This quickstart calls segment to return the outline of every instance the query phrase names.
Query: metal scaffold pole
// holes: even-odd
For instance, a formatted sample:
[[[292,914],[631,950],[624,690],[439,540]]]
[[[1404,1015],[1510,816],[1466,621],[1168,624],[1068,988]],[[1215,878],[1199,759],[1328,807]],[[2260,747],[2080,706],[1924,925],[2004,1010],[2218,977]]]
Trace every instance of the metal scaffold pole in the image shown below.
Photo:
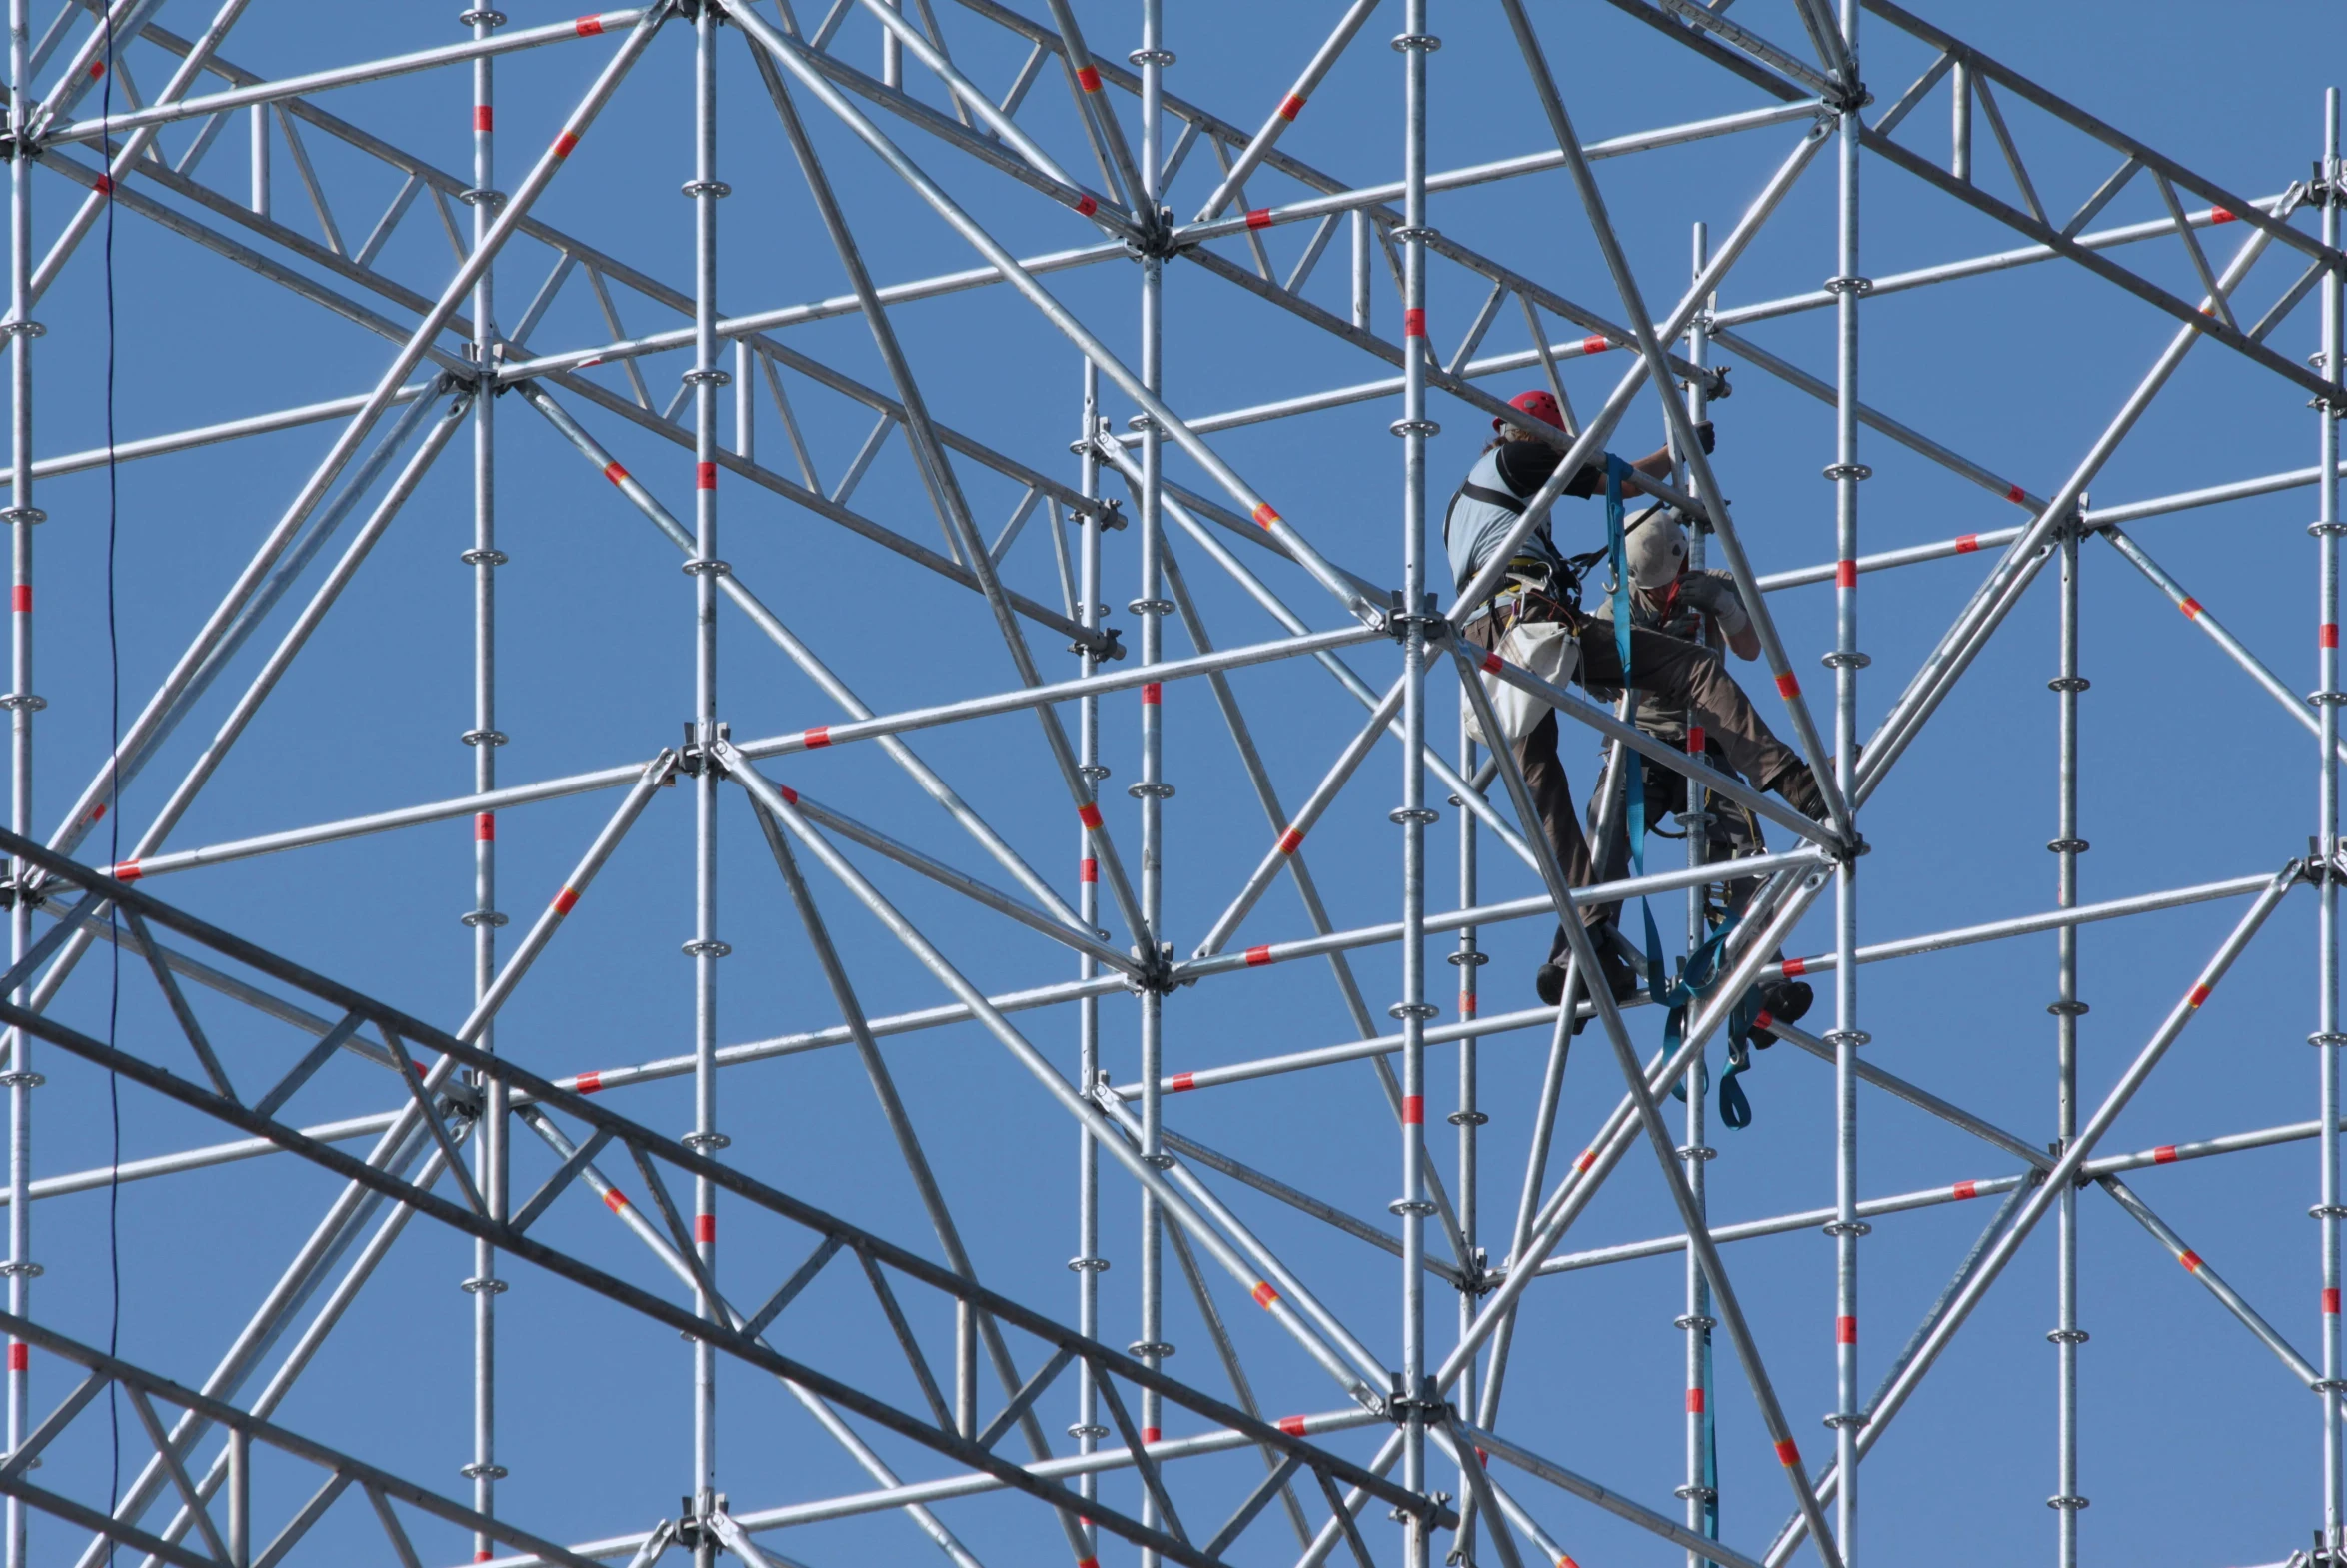
[[[1838,213],[1836,275],[1828,287],[1836,294],[1836,457],[1826,472],[1835,484],[1836,555],[1835,648],[1826,658],[1835,673],[1834,779],[1850,809],[1850,830],[1857,833],[1858,687],[1868,657],[1858,650],[1859,486],[1872,473],[1859,457],[1860,302],[1873,286],[1861,269],[1860,170],[1863,95],[1858,80],[1860,0],[1841,0],[1839,23],[1844,65],[1837,143]],[[1859,1375],[1859,1241],[1871,1227],[1858,1217],[1858,1052],[1870,1037],[1859,1027],[1856,964],[1860,891],[1854,843],[1841,856],[1835,872],[1834,1026],[1825,1039],[1835,1052],[1835,1218],[1825,1229],[1834,1242],[1836,1289],[1834,1334],[1837,1398],[1829,1423],[1835,1435],[1836,1542],[1845,1565],[1858,1560],[1858,1444],[1865,1419]]]
[[[1089,1125],[1079,1129],[1077,1181],[1078,1249],[1069,1266],[1076,1273],[1078,1331],[1096,1339],[1100,1332],[1100,1274],[1110,1266],[1100,1249],[1100,1147]],[[1098,512],[1089,508],[1080,514],[1076,618],[1088,632],[1099,632],[1106,624],[1102,601],[1102,531]],[[1106,428],[1099,411],[1098,367],[1088,358],[1084,362],[1078,457],[1080,494],[1089,501],[1100,494],[1099,442]],[[1077,1004],[1079,1080],[1088,1093],[1102,1078],[1100,997],[1086,993]],[[1094,1454],[1110,1430],[1100,1421],[1099,1392],[1092,1366],[1078,1368],[1076,1421],[1067,1429],[1077,1438],[1080,1455]],[[1089,695],[1079,702],[1079,753],[1082,775],[1095,790],[1110,771],[1101,764],[1099,698]],[[1079,915],[1090,927],[1099,917],[1098,865],[1092,855],[1089,829],[1080,826],[1077,834]],[[1076,646],[1079,676],[1088,679],[1099,672],[1093,644]],[[1099,961],[1088,952],[1077,959],[1080,986],[1098,976]],[[1088,1523],[1083,1527],[1088,1564],[1098,1558],[1097,1530]],[[1087,1499],[1098,1495],[1098,1476],[1087,1471],[1080,1484]]]
[[[1427,31],[1427,0],[1406,0],[1404,34],[1395,41],[1404,69],[1404,192],[1403,413],[1394,428],[1403,441],[1400,623],[1403,660],[1402,803],[1393,815],[1402,829],[1401,1000],[1390,1010],[1400,1020],[1402,1036],[1400,1155],[1401,1196],[1392,1206],[1401,1221],[1400,1395],[1404,1402],[1402,1484],[1413,1493],[1426,1491],[1427,1417],[1434,1404],[1425,1347],[1425,1220],[1435,1207],[1427,1198],[1423,1130],[1425,1095],[1425,1020],[1438,1010],[1425,999],[1425,825],[1437,816],[1424,799],[1429,597],[1425,588],[1426,442],[1436,428],[1426,415],[1426,375],[1430,350],[1426,309],[1426,158],[1428,57],[1440,42]],[[1422,1517],[1404,1519],[1407,1568],[1431,1568],[1431,1544]]]
[[[472,545],[461,557],[472,570],[474,598],[473,722],[463,739],[473,749],[473,789],[482,794],[497,788],[497,754],[508,738],[497,728],[495,571],[508,559],[496,548],[495,367],[503,357],[495,326],[494,268],[484,268],[472,293],[473,338],[467,350],[480,382],[472,402],[474,527]],[[472,1294],[474,1319],[474,1452],[463,1473],[474,1481],[473,1505],[485,1518],[496,1513],[496,1482],[508,1473],[496,1460],[497,1297],[509,1287],[498,1275],[496,1248],[484,1240],[476,1243],[473,1271],[462,1287]],[[486,810],[475,815],[473,904],[463,917],[473,936],[473,998],[478,1005],[497,978],[497,930],[508,918],[496,908],[496,814]],[[472,244],[482,246],[502,198],[496,190],[494,58],[485,54],[472,63]],[[477,1084],[484,1108],[473,1143],[474,1181],[495,1216],[508,1213],[506,1135],[508,1128],[507,1090],[493,1079]],[[487,41],[508,19],[496,10],[476,8],[462,15],[475,40]],[[475,1535],[476,1554],[492,1554],[494,1544],[486,1534]],[[494,1024],[480,1036],[483,1049],[495,1049]]]
[[[2086,1506],[2078,1475],[2078,1349],[2089,1337],[2078,1325],[2078,1195],[2074,1186],[2061,1192],[2056,1217],[2056,1327],[2046,1336],[2056,1345],[2056,1490],[2050,1502],[2056,1513],[2058,1568],[2076,1568],[2078,1514]],[[2063,532],[2058,627],[2058,673],[2049,685],[2057,695],[2057,834],[2051,845],[2057,856],[2056,908],[2071,909],[2078,904],[2078,855],[2084,848],[2078,813],[2079,758],[2078,697],[2090,684],[2079,674],[2079,532],[2072,528]],[[2057,931],[2057,996],[2050,1008],[2056,1024],[2055,1148],[2062,1151],[2077,1134],[2078,1020],[2088,1009],[2078,996],[2078,931],[2072,923]]]
[[[32,319],[33,165],[21,152],[30,114],[29,0],[10,0],[9,122],[11,219],[9,344],[12,490],[7,516],[12,556],[10,715],[11,757],[10,830],[23,837],[32,837],[34,716],[44,704],[33,692],[34,623],[34,527],[43,519],[33,495],[33,344],[41,332]],[[8,1033],[6,1068],[10,1121],[8,1301],[11,1314],[30,1315],[32,1281],[40,1271],[31,1254],[33,1091],[42,1081],[35,1071],[31,1036],[19,1028]],[[31,1428],[29,1348],[13,1339],[8,1344],[8,1438],[11,1453],[21,1448]],[[32,867],[20,857],[10,863],[10,950],[13,963],[21,963],[33,941],[33,907],[25,893]],[[28,1568],[27,1505],[12,1495],[6,1502],[6,1568]],[[20,988],[10,998],[22,1005],[30,992]]]
[[[1165,801],[1174,791],[1165,779],[1163,686],[1152,683],[1141,690],[1139,778],[1128,790],[1138,801],[1142,883],[1136,957],[1153,968],[1171,956],[1164,940],[1166,848]],[[1164,592],[1163,546],[1165,433],[1158,419],[1145,412],[1142,433],[1142,479],[1138,525],[1138,593],[1129,608],[1138,619],[1141,661],[1147,666],[1162,661],[1165,616],[1175,608]],[[1164,0],[1140,0],[1141,45],[1130,57],[1140,72],[1139,218],[1147,230],[1159,225],[1165,159],[1165,71],[1174,58],[1164,42]],[[1141,1191],[1139,1238],[1140,1333],[1132,1351],[1155,1371],[1172,1352],[1164,1320],[1164,1211],[1155,1189]],[[1167,994],[1153,983],[1139,995],[1139,1047],[1143,1083],[1141,1156],[1156,1166],[1172,1163],[1165,1151],[1163,1093]],[[1165,396],[1165,258],[1153,244],[1141,257],[1140,328],[1141,382],[1152,399]],[[1140,1422],[1142,1443],[1155,1443],[1161,1436],[1162,1404],[1155,1391],[1144,1390]],[[1143,1495],[1143,1523],[1165,1524],[1155,1489]],[[1145,1548],[1141,1568],[1159,1568],[1160,1555]]]
[[[718,935],[720,770],[713,751],[725,735],[719,717],[718,623],[719,576],[731,570],[718,554],[719,392],[729,378],[721,367],[717,322],[719,200],[731,193],[718,177],[718,7],[706,0],[693,14],[694,173],[685,190],[695,210],[694,365],[687,375],[692,390],[695,514],[693,559],[688,562],[695,617],[695,713],[687,731],[696,751],[694,851],[695,927],[685,951],[694,964],[694,1128],[684,1141],[694,1151],[715,1157],[731,1141],[718,1127],[718,964],[731,949]],[[714,1568],[721,1542],[709,1522],[718,1511],[718,1367],[715,1346],[701,1339],[692,1346],[693,1516],[695,1568]],[[727,1308],[713,1293],[718,1277],[718,1187],[706,1174],[696,1178],[693,1211],[697,1315],[707,1323],[724,1323]]]
[[[2318,886],[2317,1031],[2319,1106],[2318,1166],[2321,1287],[2321,1387],[2328,1392],[2347,1387],[2347,1354],[2343,1354],[2341,1319],[2341,1220],[2347,1217],[2347,1194],[2342,1193],[2340,1142],[2340,1048],[2347,1043],[2340,1015],[2339,848],[2339,536],[2344,527],[2339,508],[2339,429],[2347,402],[2336,390],[2327,405],[2318,402],[2317,519],[2311,528],[2318,546],[2318,817],[2315,841],[2322,864]],[[2340,1403],[2326,1394],[2321,1401],[2323,1544],[2335,1564],[2347,1549],[2347,1464]],[[2338,247],[2343,203],[2340,92],[2334,86],[2324,96],[2320,223],[2323,244]],[[2321,277],[2319,370],[2334,388],[2347,379],[2347,286],[2335,265]]]

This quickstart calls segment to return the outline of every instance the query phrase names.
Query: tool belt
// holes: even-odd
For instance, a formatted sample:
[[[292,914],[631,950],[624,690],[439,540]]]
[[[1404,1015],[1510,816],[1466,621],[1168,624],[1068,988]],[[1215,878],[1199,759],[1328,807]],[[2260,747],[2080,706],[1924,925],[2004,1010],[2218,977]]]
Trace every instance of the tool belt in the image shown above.
[[[1577,637],[1591,619],[1578,608],[1577,596],[1569,586],[1557,584],[1554,564],[1541,556],[1518,556],[1510,561],[1503,587],[1494,594],[1481,615],[1492,618],[1492,645],[1514,627],[1527,622],[1556,622],[1568,626]]]

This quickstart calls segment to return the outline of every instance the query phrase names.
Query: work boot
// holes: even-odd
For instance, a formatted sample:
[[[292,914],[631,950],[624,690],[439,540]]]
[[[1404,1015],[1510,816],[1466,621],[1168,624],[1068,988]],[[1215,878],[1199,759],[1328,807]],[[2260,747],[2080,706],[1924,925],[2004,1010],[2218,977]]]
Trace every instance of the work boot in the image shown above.
[[[1636,974],[1611,946],[1608,936],[1609,926],[1598,925],[1589,927],[1589,935],[1598,952],[1600,970],[1617,1005],[1626,1003],[1636,996],[1639,986]],[[1544,1005],[1555,1006],[1561,1002],[1569,965],[1569,954],[1560,953],[1536,970],[1535,988]],[[1575,1022],[1576,1034],[1586,1019]]]
[[[1757,988],[1763,1013],[1773,1022],[1789,1024],[1796,1023],[1806,1014],[1815,999],[1812,987],[1802,980],[1778,978],[1765,981]],[[1762,1035],[1754,1041],[1764,1049],[1773,1042],[1771,1037]]]
[[[1803,763],[1796,762],[1764,786],[1778,794],[1795,809],[1815,821],[1824,821],[1828,813],[1822,792],[1811,770]]]

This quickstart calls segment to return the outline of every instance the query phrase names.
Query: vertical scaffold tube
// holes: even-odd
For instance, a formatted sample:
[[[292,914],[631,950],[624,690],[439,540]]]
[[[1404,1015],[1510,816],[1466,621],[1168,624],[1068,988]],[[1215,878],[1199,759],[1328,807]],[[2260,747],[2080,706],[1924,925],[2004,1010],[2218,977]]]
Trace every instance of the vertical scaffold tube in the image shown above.
[[[1408,1403],[1404,1422],[1403,1483],[1413,1494],[1425,1492],[1425,1403],[1432,1395],[1426,1379],[1424,1275],[1425,1218],[1433,1207],[1426,1197],[1423,1136],[1425,1019],[1434,1010],[1424,997],[1425,827],[1434,814],[1424,803],[1425,685],[1427,600],[1424,561],[1426,440],[1435,428],[1426,418],[1425,393],[1429,343],[1426,326],[1426,58],[1437,43],[1427,33],[1426,0],[1405,0],[1405,35],[1397,41],[1405,72],[1403,416],[1396,429],[1403,439],[1402,575],[1404,663],[1402,804],[1396,814],[1403,830],[1402,883],[1401,999],[1395,1007],[1402,1031],[1401,1198],[1395,1205],[1402,1221],[1402,1386]],[[1431,1541],[1422,1515],[1404,1520],[1406,1568],[1428,1568]]]
[[[1478,1040],[1471,1036],[1458,1041],[1459,1105],[1452,1119],[1458,1128],[1457,1220],[1470,1262],[1479,1270],[1486,1260],[1479,1242],[1479,1130],[1489,1119],[1479,1108]],[[1459,968],[1459,1017],[1470,1022],[1479,1014],[1479,969],[1487,960],[1480,947],[1477,927],[1462,926],[1449,962]],[[1458,801],[1458,893],[1460,908],[1474,908],[1478,895],[1478,822]],[[1468,728],[1469,707],[1460,703],[1459,776],[1472,781],[1478,770],[1478,749]],[[1477,1410],[1476,1366],[1469,1360],[1451,1394],[1455,1408],[1469,1412]],[[1461,1342],[1471,1327],[1478,1295],[1469,1287],[1457,1291],[1457,1324]],[[1455,1547],[1463,1562],[1474,1558],[1473,1520],[1463,1512]],[[1461,1476],[1456,1496],[1473,1497],[1468,1477]],[[1469,1456],[1463,1450],[1458,1454],[1463,1466]]]
[[[40,517],[32,493],[32,345],[37,333],[31,322],[31,162],[15,157],[11,162],[10,336],[12,492],[8,511],[12,557],[11,684],[7,699],[11,732],[10,828],[22,837],[31,837],[33,717],[40,703],[33,695],[33,528]],[[8,1308],[20,1317],[29,1315],[32,1276],[30,1190],[32,1092],[35,1085],[30,1036],[20,1029],[9,1036],[6,1076],[10,1118]],[[12,144],[20,144],[31,107],[27,0],[10,0],[8,112]],[[13,1340],[8,1346],[8,1444],[13,1453],[29,1435],[29,1350]],[[6,1502],[6,1568],[26,1568],[26,1505],[12,1494]],[[11,962],[21,959],[31,943],[31,904],[21,896],[10,901]],[[11,864],[11,886],[22,887],[29,867],[20,858]],[[29,992],[21,990],[9,1000],[26,1006]]]
[[[2342,1362],[2339,1098],[2339,954],[2337,865],[2338,784],[2339,509],[2338,505],[2339,407],[2335,396],[2331,408],[2318,410],[2318,519],[2312,530],[2318,539],[2320,593],[2318,651],[2320,742],[2317,832],[2325,870],[2319,886],[2318,1044],[2321,1293],[2324,1544],[2334,1555],[2347,1546],[2347,1456],[2343,1456],[2340,1405],[2330,1394],[2347,1374]],[[2339,246],[2341,201],[2340,94],[2335,87],[2325,94],[2322,235],[2325,246]],[[2335,384],[2347,379],[2342,366],[2342,278],[2335,270],[2321,280],[2322,375]]]
[[[1685,1334],[1685,1483],[1676,1490],[1684,1501],[1687,1528],[1717,1539],[1717,1478],[1710,1463],[1711,1329],[1709,1286],[1698,1257],[1690,1248],[1685,1261],[1685,1311],[1676,1324]],[[1702,1087],[1707,1081],[1707,1048],[1696,1056],[1687,1078],[1684,1157],[1688,1184],[1698,1214],[1707,1217],[1707,1162],[1715,1152],[1707,1146],[1707,1111]],[[1689,865],[1702,864],[1708,844],[1710,799],[1700,785],[1690,784],[1685,827]],[[1704,913],[1708,887],[1700,884],[1688,890],[1687,951],[1691,954],[1708,935]],[[1688,357],[1695,366],[1708,366],[1710,301],[1706,300],[1689,323]],[[1691,252],[1692,276],[1698,280],[1708,262],[1707,224],[1697,220],[1692,229]],[[1704,569],[1707,529],[1698,518],[1689,533],[1687,572]],[[1708,396],[1702,381],[1694,378],[1687,386],[1690,420],[1698,424],[1708,417]],[[1691,755],[1701,756],[1705,746],[1702,727],[1690,718],[1686,744]],[[1690,1549],[1687,1568],[1704,1568],[1705,1559]],[[1632,786],[1642,786],[1642,768]]]
[[[1171,791],[1164,781],[1161,688],[1152,684],[1141,691],[1141,776],[1130,791],[1139,798],[1141,820],[1143,940],[1156,941],[1163,922],[1164,798]],[[1161,660],[1164,616],[1174,608],[1162,593],[1163,430],[1151,419],[1144,429],[1140,535],[1140,593],[1131,608],[1139,618],[1142,662],[1153,665]],[[1164,68],[1171,60],[1163,38],[1163,0],[1141,0],[1142,47],[1132,56],[1142,73],[1141,173],[1145,224],[1155,225],[1162,202]],[[1157,1195],[1146,1187],[1141,1194],[1140,1276],[1142,1333],[1134,1351],[1153,1369],[1160,1369],[1168,1352],[1163,1319],[1163,1218]],[[1152,986],[1140,995],[1140,1045],[1143,1098],[1142,1158],[1160,1167],[1169,1162],[1162,1145],[1163,991]],[[1164,257],[1150,254],[1142,259],[1141,376],[1150,395],[1164,401]],[[1149,1443],[1160,1436],[1162,1398],[1153,1390],[1143,1390],[1142,1436]],[[1163,1528],[1154,1496],[1144,1492],[1143,1523]],[[1144,1549],[1141,1568],[1156,1568],[1158,1554]],[[1154,963],[1159,955],[1144,952],[1143,960]]]
[[[1100,1254],[1098,1144],[1088,1124],[1079,1130],[1078,1209],[1079,1249],[1071,1264],[1078,1277],[1078,1327],[1089,1339],[1099,1337],[1099,1274],[1108,1264]],[[1101,524],[1097,513],[1089,510],[1080,515],[1079,595],[1075,618],[1089,631],[1097,632],[1105,622],[1101,596]],[[1101,433],[1098,368],[1088,357],[1083,364],[1082,434],[1079,445],[1080,490],[1088,498],[1097,498],[1100,490],[1097,441]],[[1078,1416],[1072,1428],[1082,1454],[1094,1453],[1108,1429],[1099,1421],[1097,1375],[1089,1361],[1078,1364]],[[1078,1004],[1080,1083],[1088,1095],[1100,1078],[1100,998],[1087,995]],[[1095,789],[1108,771],[1100,764],[1099,697],[1089,695],[1079,703],[1079,752],[1081,772]],[[1090,830],[1080,826],[1077,835],[1079,858],[1078,909],[1088,927],[1098,921],[1098,866],[1091,856]],[[1093,644],[1087,642],[1078,648],[1079,674],[1090,678],[1099,668]],[[1097,1526],[1085,1522],[1086,1564],[1097,1564]],[[1079,979],[1091,979],[1099,972],[1096,959],[1079,953]],[[1084,1497],[1098,1497],[1098,1475],[1088,1470],[1079,1483]]]
[[[473,570],[475,654],[472,727],[464,739],[473,747],[474,790],[484,793],[497,787],[497,749],[506,739],[497,727],[495,668],[495,571],[505,558],[496,550],[494,437],[496,341],[492,266],[483,271],[473,290],[471,356],[482,381],[471,408],[474,443],[474,539],[462,559]],[[473,1458],[463,1471],[473,1481],[475,1510],[494,1518],[496,1482],[508,1472],[495,1461],[496,1297],[507,1287],[497,1276],[495,1248],[477,1241],[472,1274],[463,1287],[473,1296],[474,1332]],[[474,818],[474,898],[465,920],[473,935],[473,991],[476,1005],[487,995],[497,970],[496,931],[506,918],[496,911],[495,814],[483,811]],[[472,73],[473,188],[471,192],[473,244],[481,247],[496,216],[493,59],[485,55],[475,60]],[[506,1158],[507,1088],[500,1079],[485,1081],[481,1132],[473,1141],[477,1188],[500,1220],[506,1215]],[[462,15],[476,39],[485,40],[507,19],[495,10],[477,7]],[[486,1534],[475,1535],[476,1556],[492,1555],[497,1544]],[[494,1051],[494,1023],[484,1027],[477,1044]]]
[[[1837,560],[1834,757],[1835,781],[1852,809],[1851,829],[1856,832],[1857,681],[1865,657],[1858,651],[1857,579],[1859,484],[1868,471],[1859,463],[1859,301],[1870,285],[1862,276],[1860,252],[1860,97],[1853,91],[1838,120],[1839,214],[1836,278],[1837,310],[1836,459],[1831,471],[1836,487]],[[1855,954],[1857,943],[1857,860],[1853,853],[1842,858],[1836,873],[1834,1011],[1836,1118],[1836,1218],[1830,1226],[1836,1255],[1835,1343],[1837,1399],[1833,1416],[1838,1477],[1835,1527],[1843,1563],[1856,1563],[1857,1467],[1861,1390],[1858,1371],[1858,1240],[1868,1229],[1857,1217],[1857,1050],[1868,1037],[1859,1029]],[[1859,0],[1843,0],[1840,19],[1846,53],[1857,69]]]
[[[2077,1191],[2074,1186],[2060,1193],[2057,1212],[2057,1326],[2048,1336],[2057,1347],[2057,1489],[2052,1501],[2057,1517],[2058,1568],[2077,1568],[2077,1516],[2084,1504],[2078,1480],[2077,1349],[2088,1337],[2077,1325]],[[2078,832],[2078,695],[2088,685],[2078,672],[2079,626],[2079,536],[2073,528],[2062,535],[2059,674],[2051,684],[2058,696],[2058,767],[2057,905],[2073,908],[2078,901],[2077,854],[2084,846]],[[2076,1076],[2077,1019],[2086,1009],[2078,999],[2076,927],[2065,924],[2057,936],[2057,998],[2051,1009],[2057,1022],[2056,1148],[2065,1149],[2077,1130]]]
[[[694,962],[695,1129],[686,1141],[699,1153],[714,1154],[729,1141],[716,1129],[718,963],[728,950],[717,934],[718,771],[710,750],[719,738],[717,685],[717,574],[726,569],[718,557],[719,388],[727,379],[720,367],[716,320],[718,202],[727,191],[717,177],[716,7],[704,4],[695,15],[695,174],[687,189],[696,209],[695,358],[692,372],[695,431],[695,559],[686,565],[692,576],[696,624],[694,731],[697,748],[695,854],[696,914],[694,938],[686,947]],[[716,1358],[710,1343],[694,1342],[694,1512],[704,1520],[715,1510],[717,1485]],[[705,1281],[717,1279],[715,1186],[705,1178],[696,1178],[694,1237]],[[695,1568],[714,1568],[719,1544],[713,1530],[696,1532]],[[707,1321],[723,1323],[724,1304],[703,1292],[696,1309]]]

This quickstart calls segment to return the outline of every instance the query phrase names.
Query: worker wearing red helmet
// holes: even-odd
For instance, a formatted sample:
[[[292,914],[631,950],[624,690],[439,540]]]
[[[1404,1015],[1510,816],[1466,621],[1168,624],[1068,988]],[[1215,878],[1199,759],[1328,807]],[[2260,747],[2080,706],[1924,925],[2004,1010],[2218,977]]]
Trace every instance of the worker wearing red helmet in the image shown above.
[[[1631,687],[1682,706],[1702,725],[1741,777],[1757,781],[1813,819],[1823,819],[1823,800],[1805,762],[1772,734],[1713,649],[1648,628],[1632,628],[1630,670],[1624,676],[1611,627],[1597,622],[1594,635],[1581,635],[1591,621],[1579,610],[1577,573],[1553,542],[1547,518],[1517,548],[1500,586],[1485,605],[1459,607],[1461,636],[1482,649],[1495,650],[1519,627],[1562,624],[1572,637],[1560,681],[1575,680],[1598,692]],[[1456,581],[1462,589],[1512,531],[1532,497],[1550,480],[1563,456],[1562,443],[1496,417],[1494,434],[1445,512],[1444,540]],[[1597,879],[1558,752],[1557,721],[1550,710],[1512,745],[1545,832],[1571,885],[1587,886]],[[1583,906],[1582,917],[1593,933],[1610,988],[1618,1000],[1635,993],[1636,979],[1608,936],[1616,906]],[[1544,1002],[1557,1004],[1565,982],[1565,935],[1560,928],[1535,983]],[[1535,389],[1511,399],[1511,407],[1546,426],[1564,430],[1563,414],[1551,393]],[[1562,494],[1585,499],[1601,491],[1605,470],[1602,460],[1586,464],[1562,486]],[[1633,471],[1659,478],[1670,471],[1666,447],[1635,461]],[[1710,424],[1695,427],[1707,452],[1713,444]],[[1638,490],[1634,476],[1624,480],[1624,491]]]

